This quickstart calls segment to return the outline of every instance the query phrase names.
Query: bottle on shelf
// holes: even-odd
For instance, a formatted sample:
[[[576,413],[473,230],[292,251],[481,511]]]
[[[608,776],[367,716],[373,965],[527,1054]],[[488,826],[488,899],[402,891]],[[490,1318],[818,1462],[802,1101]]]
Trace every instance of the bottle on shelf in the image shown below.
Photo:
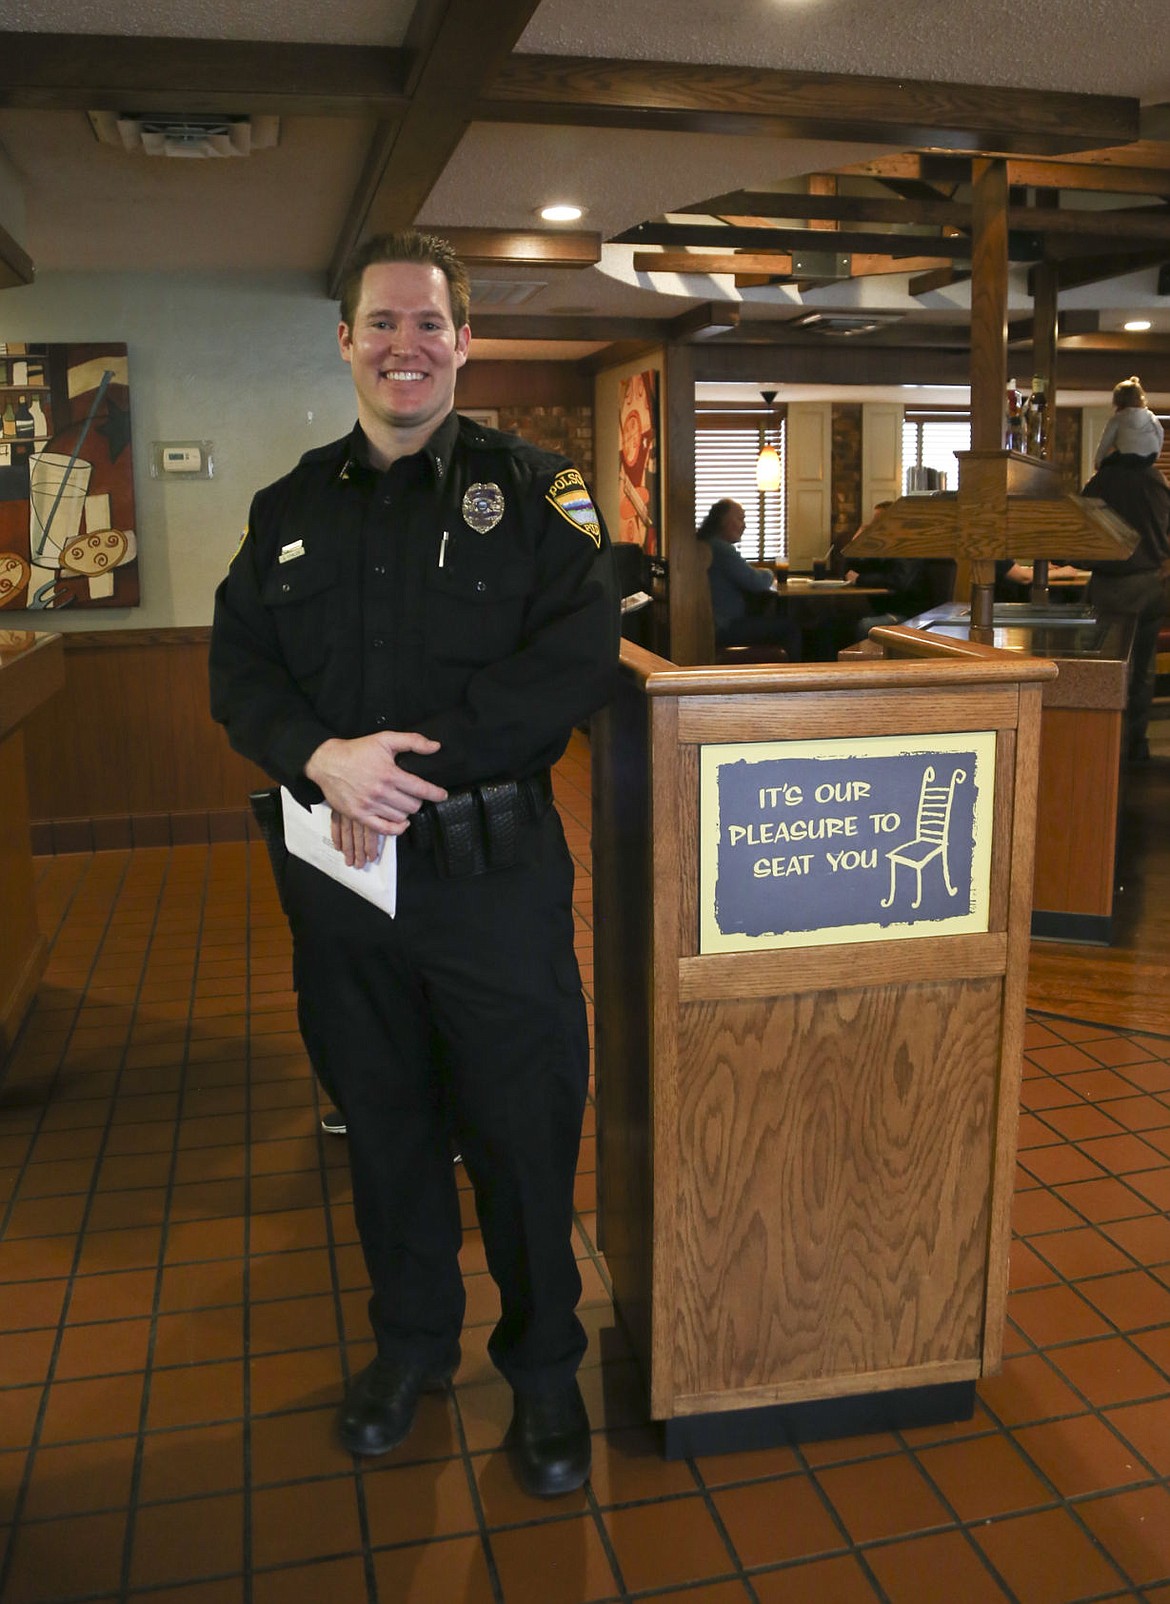
[[[10,440],[16,437],[15,410],[13,402],[9,399],[0,415],[0,438]]]
[[[1012,379],[1008,381],[1007,398],[1007,420],[1005,442],[1007,449],[1019,452],[1025,452],[1027,447],[1027,433],[1023,410],[1023,398],[1016,386],[1016,381]]]
[[[1046,380],[1036,376],[1032,382],[1032,392],[1029,398],[1026,416],[1027,453],[1038,458],[1043,456],[1047,442],[1045,433],[1046,415]]]
[[[32,415],[34,424],[34,437],[43,440],[47,440],[50,431],[44,410],[38,396],[33,395],[29,404],[29,409]]]
[[[35,421],[26,395],[22,393],[19,397],[15,409],[15,437],[19,440],[31,440],[35,435]]]

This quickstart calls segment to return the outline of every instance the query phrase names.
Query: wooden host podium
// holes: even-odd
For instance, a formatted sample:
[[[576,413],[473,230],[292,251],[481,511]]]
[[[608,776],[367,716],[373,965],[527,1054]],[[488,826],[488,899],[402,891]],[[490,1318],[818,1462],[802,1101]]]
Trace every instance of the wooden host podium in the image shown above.
[[[600,1241],[670,1457],[970,1415],[976,1379],[999,1367],[1004,1318],[1029,933],[1041,688],[1056,667],[977,645],[939,659],[729,669],[681,668],[626,643],[618,697],[593,724],[595,957]]]

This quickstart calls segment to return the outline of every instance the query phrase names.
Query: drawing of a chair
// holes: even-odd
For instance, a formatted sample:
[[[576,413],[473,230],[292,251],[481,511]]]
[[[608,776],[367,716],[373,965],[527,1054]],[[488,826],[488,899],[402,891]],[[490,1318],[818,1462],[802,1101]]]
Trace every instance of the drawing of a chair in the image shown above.
[[[894,900],[898,865],[902,864],[914,871],[917,877],[915,897],[911,907],[916,910],[922,902],[923,869],[936,858],[940,860],[946,892],[952,897],[958,893],[951,881],[948,857],[950,820],[955,787],[967,779],[965,770],[956,769],[946,785],[934,784],[936,770],[929,764],[924,771],[917,812],[916,833],[913,839],[887,852],[891,868],[890,894],[880,903],[883,908],[891,906]]]

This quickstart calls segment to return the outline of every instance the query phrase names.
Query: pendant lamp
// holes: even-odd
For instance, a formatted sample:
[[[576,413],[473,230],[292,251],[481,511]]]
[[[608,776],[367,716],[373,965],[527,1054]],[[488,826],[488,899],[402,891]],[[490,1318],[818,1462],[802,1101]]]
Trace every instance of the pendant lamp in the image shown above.
[[[762,447],[758,456],[756,466],[756,482],[760,492],[775,491],[780,488],[782,472],[780,458],[774,447],[765,443]],[[762,389],[760,395],[771,411],[777,391],[773,389]],[[768,428],[765,424],[765,441]]]

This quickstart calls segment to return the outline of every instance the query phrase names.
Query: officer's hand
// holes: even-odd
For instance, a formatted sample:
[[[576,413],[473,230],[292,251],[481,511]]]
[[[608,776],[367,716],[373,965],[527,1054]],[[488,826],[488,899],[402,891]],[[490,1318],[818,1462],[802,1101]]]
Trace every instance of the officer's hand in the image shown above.
[[[305,776],[318,785],[334,812],[380,836],[403,834],[410,818],[425,801],[441,801],[448,795],[444,789],[397,766],[399,752],[433,753],[439,749],[439,743],[417,732],[384,731],[350,740],[330,738],[315,750],[304,768]]]
[[[347,865],[363,869],[367,863],[376,863],[381,855],[383,836],[359,823],[334,811],[331,820],[331,833],[334,846],[343,854]]]

